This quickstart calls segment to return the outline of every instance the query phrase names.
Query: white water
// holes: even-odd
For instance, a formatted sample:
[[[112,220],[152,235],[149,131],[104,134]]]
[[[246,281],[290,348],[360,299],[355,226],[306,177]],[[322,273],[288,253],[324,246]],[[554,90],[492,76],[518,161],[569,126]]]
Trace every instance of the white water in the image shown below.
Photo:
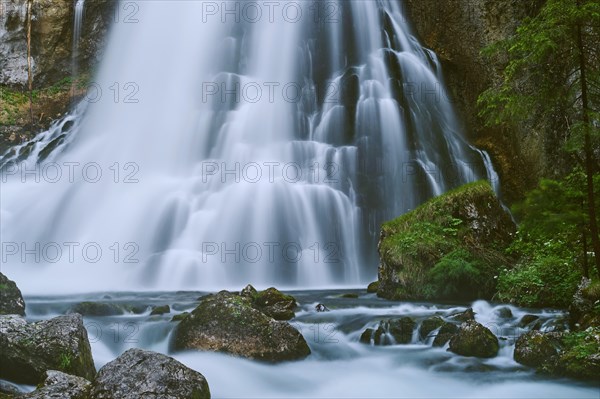
[[[305,360],[272,365],[222,354],[198,351],[178,353],[169,352],[169,341],[176,324],[169,321],[173,314],[149,316],[149,308],[144,314],[103,317],[86,317],[84,322],[88,332],[97,369],[133,346],[169,354],[190,367],[202,373],[208,380],[213,397],[237,398],[314,397],[319,398],[414,397],[433,398],[598,398],[598,387],[565,379],[553,379],[538,375],[513,360],[514,340],[528,329],[518,327],[518,321],[526,314],[536,314],[542,323],[542,331],[565,322],[561,311],[543,310],[530,310],[478,301],[472,304],[477,321],[485,325],[501,338],[499,355],[491,360],[453,355],[444,348],[431,348],[431,342],[422,342],[415,333],[409,345],[378,346],[359,344],[359,336],[365,328],[376,326],[380,320],[408,316],[418,323],[430,316],[444,317],[466,310],[463,306],[422,303],[396,303],[379,299],[362,291],[358,299],[341,299],[338,292],[323,292],[293,292],[301,306],[291,324],[302,332],[313,353]],[[108,300],[102,294],[55,298],[26,298],[28,317],[35,321],[64,313],[75,303],[85,300],[149,305],[170,304],[174,312],[191,311],[197,304],[198,291],[186,293],[126,294],[111,293]],[[325,303],[332,310],[322,313],[314,312],[316,303]],[[509,307],[513,317],[501,318],[498,311],[503,307]]]
[[[72,48],[72,73],[73,77],[77,77],[78,73],[79,44],[81,33],[83,18],[84,10],[84,6],[85,0],[75,0],[74,11],[74,23],[73,27]]]
[[[412,37],[397,1],[351,1],[319,3],[336,5],[334,19],[315,21],[312,2],[301,2],[303,15],[296,23],[276,10],[272,23],[267,12],[255,23],[225,15],[208,13],[204,1],[140,1],[135,15],[123,13],[112,29],[109,44],[99,72],[66,137],[60,125],[4,157],[1,203],[3,254],[2,269],[28,293],[134,290],[218,289],[242,285],[249,281],[282,287],[323,287],[360,285],[375,278],[377,262],[375,248],[381,222],[400,215],[429,198],[468,181],[495,175],[489,163],[463,140],[452,106],[444,93],[439,60]],[[37,166],[39,152],[52,140],[58,149]],[[76,24],[81,21],[82,1],[76,7]],[[15,166],[6,161],[28,160]]]

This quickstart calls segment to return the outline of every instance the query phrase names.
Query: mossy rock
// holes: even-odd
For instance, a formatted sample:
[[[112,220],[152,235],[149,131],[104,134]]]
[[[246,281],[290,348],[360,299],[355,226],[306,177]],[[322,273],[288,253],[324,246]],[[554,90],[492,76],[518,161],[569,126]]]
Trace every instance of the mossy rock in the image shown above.
[[[25,315],[25,303],[21,293],[15,282],[7,278],[4,274],[0,273],[0,314],[15,314],[23,316]]]
[[[289,320],[295,316],[296,301],[293,296],[285,294],[273,287],[267,288],[269,289],[254,293],[251,297],[252,301],[251,303],[253,307],[267,315],[277,320]]]
[[[562,340],[563,349],[556,364],[556,368],[553,370],[554,374],[564,375],[565,376],[584,380],[597,381],[600,374],[600,328],[591,327],[582,332],[568,333],[564,334]]]
[[[491,358],[497,355],[499,348],[499,343],[497,338],[489,329],[474,321],[470,320],[460,325],[459,330],[450,340],[449,350],[459,355],[484,358]]]
[[[355,299],[359,298],[359,295],[356,293],[346,293],[339,295],[340,298],[349,299]]]
[[[373,335],[374,343],[376,345],[391,345],[393,342],[387,339],[387,334],[391,335],[396,344],[407,344],[411,342],[413,333],[416,323],[409,317],[403,317],[398,319],[382,320],[379,324]]]
[[[371,328],[366,328],[361,335],[358,341],[364,344],[370,344],[371,342],[371,338],[373,337],[375,330]]]
[[[538,331],[531,331],[519,337],[515,344],[514,359],[519,363],[531,367],[540,367],[548,362],[553,362],[558,354],[560,349],[560,340],[548,334],[544,334]]]
[[[274,319],[253,307],[251,299],[238,294],[225,291],[205,298],[192,313],[181,321],[175,330],[172,346],[174,350],[185,350],[192,349],[224,352],[248,358],[273,362],[298,359],[304,358],[310,354],[310,350],[303,336],[287,322]]]
[[[110,303],[104,302],[98,302],[86,301],[77,304],[70,309],[70,313],[78,313],[85,316],[105,316],[122,315],[124,311],[123,307],[117,304]]]
[[[377,292],[379,287],[379,282],[377,281],[375,281],[368,284],[367,288],[367,292],[370,293],[375,293]]]
[[[160,315],[168,313],[170,313],[170,306],[168,305],[161,305],[153,308],[150,314],[151,315]]]
[[[432,347],[442,347],[451,340],[451,339],[458,331],[457,325],[448,322],[444,322],[444,323],[436,335],[433,342]]]
[[[184,313],[177,314],[173,316],[171,320],[172,322],[181,321],[190,315],[190,313],[188,312],[182,312]]]
[[[463,312],[462,312],[449,316],[449,319],[460,322],[465,322],[471,320],[475,320],[475,313],[472,308],[468,308],[468,309]]]
[[[456,299],[467,300],[491,297],[495,291],[495,275],[511,261],[504,255],[515,231],[515,225],[497,198],[488,182],[480,181],[463,186],[432,199],[414,210],[382,225],[378,248],[381,260],[378,275],[378,295],[385,298],[399,300],[413,300]]]
[[[419,328],[419,337],[422,341],[426,341],[430,336],[432,332],[441,327],[446,323],[442,318],[437,316],[433,316],[426,319],[422,322]]]
[[[38,384],[46,370],[56,370],[82,377],[89,380],[93,379],[96,372],[86,329],[83,324],[83,317],[78,314],[71,314],[33,323],[28,323],[23,319],[15,315],[0,316],[0,371],[0,377],[19,383]]]

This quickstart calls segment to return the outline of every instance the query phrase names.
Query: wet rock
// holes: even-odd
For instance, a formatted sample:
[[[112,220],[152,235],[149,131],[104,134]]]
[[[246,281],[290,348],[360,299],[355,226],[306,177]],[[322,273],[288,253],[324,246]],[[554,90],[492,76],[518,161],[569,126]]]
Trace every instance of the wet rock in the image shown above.
[[[37,384],[47,370],[58,370],[91,380],[95,374],[95,370],[86,329],[84,328],[82,316],[78,314],[72,314],[30,324],[18,316],[0,316],[0,377],[20,383]]]
[[[359,295],[355,293],[344,293],[339,296],[340,298],[351,299],[355,299],[359,298]]]
[[[442,347],[458,332],[458,328],[455,324],[451,323],[445,322],[437,333],[432,345],[434,347]]]
[[[179,321],[183,320],[184,319],[190,315],[190,313],[188,312],[182,312],[182,313],[174,315],[171,320],[172,322]]]
[[[419,336],[421,340],[425,341],[429,338],[431,333],[446,323],[441,317],[436,316],[430,317],[424,320],[421,324],[419,328]]]
[[[78,313],[85,316],[105,316],[122,315],[124,312],[122,307],[116,304],[103,302],[98,302],[86,301],[77,304],[71,308],[70,312],[74,313]]]
[[[475,320],[475,314],[472,308],[468,308],[468,309],[463,312],[462,312],[449,316],[450,319],[453,320],[460,322],[465,322],[471,320]]]
[[[250,299],[233,293],[222,291],[203,300],[193,312],[178,325],[174,334],[173,349],[178,350],[192,349],[225,352],[249,358],[274,362],[304,358],[310,354],[310,350],[302,335],[288,323],[283,321],[277,321],[254,308]]]
[[[7,278],[4,274],[0,273],[0,314],[8,314],[25,315],[25,303],[21,293],[15,282]]]
[[[513,314],[510,308],[508,307],[502,307],[497,309],[493,312],[500,318],[505,319],[509,319],[513,318]]]
[[[168,313],[170,313],[170,306],[168,305],[161,305],[153,308],[150,314],[151,315],[160,315]]]
[[[596,304],[600,303],[600,282],[598,281],[593,282],[586,278],[582,278],[577,290],[572,299],[569,309],[569,322],[571,329],[583,331],[591,327],[600,327],[600,312],[594,310]]]
[[[485,358],[493,357],[497,355],[499,348],[498,338],[487,328],[473,320],[469,320],[460,325],[459,330],[450,340],[449,350],[457,354],[464,356],[471,356]]]
[[[374,334],[374,341],[375,345],[390,345],[394,343],[399,344],[406,344],[411,342],[415,324],[414,320],[409,317],[403,317],[398,319],[384,320],[381,321]],[[393,341],[388,339],[387,334],[391,335]]]
[[[380,282],[376,281],[371,283],[367,286],[367,292],[370,293],[376,293],[378,289],[379,285],[379,283]]]
[[[539,319],[539,317],[535,315],[530,314],[526,314],[519,320],[518,327],[523,328],[530,327],[534,326],[534,322],[537,322]]]
[[[583,380],[587,380],[597,384],[600,373],[600,327],[591,327],[582,332],[569,333],[563,334],[561,342],[563,347],[552,373],[559,375]]]
[[[114,360],[110,362],[100,369],[94,381],[90,395],[90,399],[140,399],[171,398],[210,398],[210,393],[208,383],[202,374],[187,367],[173,358],[158,353],[136,349],[130,349]]]
[[[244,288],[243,288],[240,294],[245,297],[252,298],[253,298],[257,295],[258,291],[251,285],[249,284]]]
[[[371,337],[372,337],[375,330],[371,328],[367,328],[361,335],[359,339],[359,342],[366,344],[370,344],[371,342]]]
[[[537,331],[531,331],[519,337],[515,344],[514,359],[519,363],[531,367],[540,367],[545,363],[554,360],[559,352],[560,346],[559,339],[548,334],[544,334]]]
[[[285,294],[273,287],[267,289],[259,292],[254,295],[252,303],[253,307],[267,315],[277,320],[289,320],[295,316],[294,310],[296,306],[296,301],[294,297]]]
[[[315,306],[315,310],[318,312],[326,312],[330,310],[324,305],[320,303]]]
[[[19,397],[26,399],[86,399],[91,385],[89,381],[83,378],[63,373],[59,371],[51,370],[45,372],[44,378],[42,383],[35,391]]]
[[[18,385],[17,385],[8,381],[0,380],[0,399],[11,398],[14,396],[22,395],[28,392],[23,391]]]

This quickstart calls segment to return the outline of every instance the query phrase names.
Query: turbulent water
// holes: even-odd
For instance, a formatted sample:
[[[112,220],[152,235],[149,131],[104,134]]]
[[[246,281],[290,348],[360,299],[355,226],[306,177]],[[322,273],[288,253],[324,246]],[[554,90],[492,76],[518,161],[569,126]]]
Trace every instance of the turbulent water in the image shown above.
[[[464,183],[486,177],[498,182],[488,157],[466,143],[444,87],[438,58],[414,39],[399,1],[363,1],[262,3],[181,1],[120,2],[100,70],[74,113],[29,143],[10,150],[3,158],[2,214],[3,266],[26,292],[156,289],[220,289],[252,281],[284,287],[323,287],[360,285],[375,278],[377,262],[375,248],[381,222],[408,211],[430,197]],[[76,2],[77,16],[82,17],[83,0]]]
[[[528,313],[540,317],[542,331],[565,324],[565,315],[560,311],[523,309],[509,306],[513,317],[501,317],[500,309],[508,307],[479,301],[472,304],[477,321],[487,326],[500,337],[500,351],[497,357],[490,359],[463,357],[447,352],[445,348],[431,348],[431,337],[419,338],[418,326],[423,319],[435,315],[444,317],[466,309],[460,305],[437,305],[426,303],[398,303],[379,299],[362,291],[356,299],[340,298],[341,291],[292,291],[300,305],[291,323],[302,332],[313,353],[305,360],[271,365],[211,352],[170,353],[169,344],[176,323],[170,321],[173,314],[194,310],[201,292],[159,293],[150,294],[130,293],[116,293],[53,297],[26,297],[28,319],[34,320],[46,319],[66,312],[76,303],[87,299],[142,308],[141,313],[106,317],[86,317],[84,323],[87,329],[97,367],[101,367],[131,347],[139,347],[168,354],[203,374],[208,380],[213,397],[241,398],[298,397],[332,398],[399,397],[416,398],[598,398],[598,387],[565,379],[555,380],[539,375],[515,362],[512,357],[516,337],[527,330],[518,326],[519,318]],[[365,328],[377,326],[379,320],[410,315],[418,324],[409,345],[376,346],[359,344],[359,336]],[[171,304],[172,313],[161,316],[150,316],[150,305]],[[330,312],[316,313],[313,307],[318,303],[324,303],[330,308]]]

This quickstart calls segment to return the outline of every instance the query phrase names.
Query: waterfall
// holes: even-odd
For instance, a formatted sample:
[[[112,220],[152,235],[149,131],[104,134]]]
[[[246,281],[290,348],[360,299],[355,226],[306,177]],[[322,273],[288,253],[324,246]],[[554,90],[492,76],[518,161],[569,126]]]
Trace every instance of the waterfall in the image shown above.
[[[74,23],[73,27],[72,48],[72,75],[74,79],[77,77],[78,73],[79,47],[79,43],[81,35],[82,19],[83,21],[84,4],[85,0],[75,0],[74,9]]]
[[[451,101],[445,92],[440,62],[434,53],[422,47],[412,33],[397,1],[342,1],[285,3],[249,2],[146,1],[114,23],[101,67],[77,113],[29,143],[13,149],[2,158],[2,206],[3,267],[19,279],[25,292],[157,289],[220,289],[249,283],[285,287],[324,287],[356,285],[375,279],[377,266],[376,244],[381,223],[412,209],[430,197],[493,173],[480,152],[465,141]]]

